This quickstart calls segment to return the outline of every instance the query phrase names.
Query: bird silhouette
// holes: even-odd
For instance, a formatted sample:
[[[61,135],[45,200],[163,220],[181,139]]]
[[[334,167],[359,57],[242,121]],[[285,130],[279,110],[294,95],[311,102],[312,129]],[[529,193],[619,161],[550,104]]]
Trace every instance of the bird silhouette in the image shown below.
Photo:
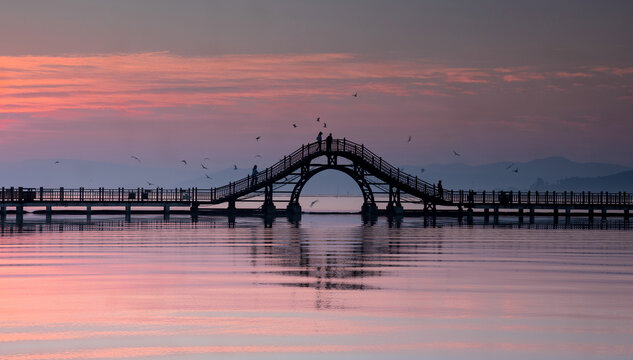
[[[204,169],[209,169],[202,163],[201,162],[201,167]]]
[[[352,96],[354,97],[358,97],[358,93],[356,91]]]
[[[411,142],[412,138],[410,135],[408,138],[408,142]]]
[[[320,122],[320,117],[317,117],[316,121],[319,122]]]
[[[295,129],[297,127],[296,123],[294,123],[292,124]]]
[[[53,162],[56,164],[59,164],[61,162],[57,160],[58,161]]]
[[[256,158],[262,158],[262,155],[256,154],[258,155],[255,155]]]
[[[134,159],[140,163],[141,163],[141,161],[137,156],[131,155],[129,156]]]
[[[518,173],[518,168],[515,168],[513,171],[513,172]]]
[[[323,126],[325,128],[327,128],[327,125],[324,121]]]
[[[310,205],[310,207],[313,207],[319,200],[318,199],[313,201],[312,201]]]
[[[460,154],[454,150],[453,149],[453,154],[456,156],[461,156],[461,154]]]
[[[181,162],[182,162],[186,165],[187,165],[187,161],[185,160],[181,160]]]
[[[209,157],[205,157],[204,160],[210,160],[210,158]]]
[[[213,179],[207,174],[205,174],[206,178],[209,179]]]
[[[425,172],[425,168],[421,168],[421,173],[424,173]]]
[[[260,140],[261,136],[257,136],[256,139],[258,142]]]
[[[234,164],[234,170],[238,170],[238,168],[236,164]]]
[[[156,184],[151,183],[151,182],[146,180],[146,181],[148,185],[148,186],[152,186]]]
[[[510,169],[514,164],[515,163],[512,163],[506,167],[506,169]]]

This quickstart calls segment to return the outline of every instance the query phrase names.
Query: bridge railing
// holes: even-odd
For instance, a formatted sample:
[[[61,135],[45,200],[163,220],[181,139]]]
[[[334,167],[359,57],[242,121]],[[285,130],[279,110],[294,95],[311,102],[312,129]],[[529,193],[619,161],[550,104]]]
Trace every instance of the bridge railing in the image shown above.
[[[449,191],[445,193],[444,199],[452,202],[456,204],[462,204],[466,205],[470,203],[482,205],[523,205],[528,206],[532,205],[547,206],[633,206],[633,194],[625,192],[606,192],[564,191],[560,192],[552,191],[483,191],[479,192],[458,190],[460,191]]]
[[[4,203],[11,202],[13,203],[18,202],[173,202],[210,201],[212,189],[182,188],[167,189],[161,188],[154,188],[150,189],[142,188],[124,188],[110,189],[106,188],[88,189],[82,187],[78,188],[26,188],[14,187],[6,188],[4,187],[0,189],[0,202]]]

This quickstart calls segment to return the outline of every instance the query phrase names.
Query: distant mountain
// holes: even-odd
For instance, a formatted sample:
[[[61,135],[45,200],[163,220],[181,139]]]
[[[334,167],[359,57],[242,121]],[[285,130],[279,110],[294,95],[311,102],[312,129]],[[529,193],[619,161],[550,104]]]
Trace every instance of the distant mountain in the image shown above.
[[[574,191],[592,191],[596,192],[600,191],[619,192],[633,192],[633,170],[630,170],[611,175],[595,177],[574,177],[563,179],[551,184],[542,183],[534,186],[534,190]]]

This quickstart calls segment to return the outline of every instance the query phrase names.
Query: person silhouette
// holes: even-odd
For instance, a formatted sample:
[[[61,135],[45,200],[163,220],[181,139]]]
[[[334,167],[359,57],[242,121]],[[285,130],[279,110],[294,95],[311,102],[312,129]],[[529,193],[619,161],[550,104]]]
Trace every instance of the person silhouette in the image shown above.
[[[438,193],[438,195],[440,199],[443,198],[443,190],[442,181],[440,180],[439,179],[437,187]]]
[[[321,149],[322,139],[322,134],[324,134],[320,131],[317,136],[316,139],[318,143],[318,151],[321,151],[322,147]]]
[[[326,138],[326,151],[329,152],[331,151],[331,149],[333,138],[331,132]]]
[[[257,182],[257,173],[258,175],[257,165],[254,165],[252,170],[251,179],[251,186],[254,186]]]

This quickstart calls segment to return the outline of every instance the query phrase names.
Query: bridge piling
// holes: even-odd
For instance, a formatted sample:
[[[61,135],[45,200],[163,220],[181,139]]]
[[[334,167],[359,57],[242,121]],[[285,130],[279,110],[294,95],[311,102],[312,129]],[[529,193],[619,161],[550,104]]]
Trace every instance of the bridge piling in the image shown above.
[[[288,220],[291,222],[297,222],[301,220],[302,213],[302,209],[299,203],[295,202],[289,202],[286,208]]]
[[[523,207],[519,207],[518,212],[518,219],[520,224],[522,224],[523,223],[524,211]]]
[[[91,205],[87,205],[86,208],[86,218],[89,223],[91,220],[91,215],[92,211],[91,209]]]
[[[196,220],[198,219],[198,215],[199,205],[197,202],[193,202],[190,207],[190,215],[191,219],[195,221]]]
[[[165,220],[169,220],[170,218],[170,206],[168,205],[164,205],[163,208],[163,219]]]
[[[588,217],[590,222],[593,222],[594,218],[594,210],[591,206],[588,210]]]
[[[565,212],[565,221],[568,225],[570,223],[571,219],[571,209],[570,207],[566,207]]]
[[[624,221],[628,222],[630,218],[630,212],[628,208],[624,210]]]
[[[601,219],[602,221],[606,221],[607,219],[607,208],[605,207],[603,207],[601,213]]]
[[[493,223],[496,225],[498,225],[499,221],[499,206],[495,206],[494,208],[493,219]]]
[[[6,212],[7,214],[6,205],[5,207],[4,205],[0,207],[0,222],[4,223],[6,220]]]
[[[17,205],[16,208],[16,222],[18,225],[22,225],[23,223],[23,205]]]
[[[469,207],[467,210],[467,224],[469,225],[473,225],[473,211],[472,207]]]
[[[486,224],[486,226],[489,222],[489,209],[487,206],[484,210],[484,224]]]
[[[127,222],[131,222],[131,206],[130,204],[126,204],[125,207],[125,221]]]
[[[534,224],[535,222],[535,210],[534,206],[532,206],[530,207],[529,216],[529,222],[530,224]]]
[[[559,211],[558,207],[554,207],[553,212],[553,218],[554,224],[558,224],[559,216]]]
[[[45,212],[46,216],[46,223],[51,223],[52,217],[52,206],[47,204]]]

